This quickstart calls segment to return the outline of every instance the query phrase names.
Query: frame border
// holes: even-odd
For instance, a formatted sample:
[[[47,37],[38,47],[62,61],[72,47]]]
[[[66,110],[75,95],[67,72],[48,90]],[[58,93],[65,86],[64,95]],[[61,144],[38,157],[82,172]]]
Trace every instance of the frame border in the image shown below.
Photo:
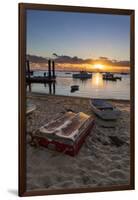
[[[104,8],[90,7],[69,6],[59,5],[39,4],[25,3],[18,3],[18,14],[19,12],[18,21],[18,33],[19,55],[18,70],[19,74],[18,81],[18,106],[19,110],[18,117],[19,115],[18,122],[18,131],[19,129],[18,141],[18,196],[26,196],[49,195],[60,194],[80,193],[93,192],[116,191],[123,190],[135,190],[135,127],[135,85],[135,80],[134,82],[135,76],[135,10],[123,9]],[[130,134],[130,185],[123,185],[104,187],[87,188],[65,189],[50,190],[46,189],[47,190],[26,191],[26,160],[25,127],[25,102],[26,98],[25,75],[25,70],[26,44],[26,9],[45,10],[56,11],[73,12],[94,13],[105,14],[128,15],[130,16],[130,64],[131,70],[130,89],[130,104],[131,102],[130,111],[130,129],[131,127]]]

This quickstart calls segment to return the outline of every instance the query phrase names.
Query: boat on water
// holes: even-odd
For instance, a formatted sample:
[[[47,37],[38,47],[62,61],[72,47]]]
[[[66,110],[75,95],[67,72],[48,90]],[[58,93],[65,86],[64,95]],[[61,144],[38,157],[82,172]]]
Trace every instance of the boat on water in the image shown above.
[[[78,73],[72,74],[73,79],[74,78],[78,78],[83,79],[92,78],[92,73],[89,73],[85,71],[80,71],[80,73]]]
[[[71,92],[75,92],[75,91],[79,90],[79,85],[72,85],[71,88]]]
[[[120,80],[122,80],[122,77],[120,76],[114,76],[114,74],[109,72],[108,72],[104,74],[103,75],[103,80],[107,80],[111,81],[109,80],[113,81],[117,81],[117,79]]]
[[[123,75],[128,75],[130,73],[125,72],[123,72],[119,74]]]
[[[65,74],[71,74],[71,72],[65,72]]]
[[[114,77],[118,80],[122,80],[122,77],[120,76],[116,76]]]
[[[66,113],[58,115],[58,117],[57,117],[38,129],[33,135],[32,137],[32,141],[37,144],[41,146],[43,146],[56,151],[62,152],[69,155],[74,156],[76,155],[84,142],[86,137],[91,131],[94,125],[94,121],[93,117],[86,114],[82,112],[77,113],[71,112],[66,112]]]
[[[120,111],[114,106],[110,103],[107,102],[107,101],[100,99],[91,99],[90,102],[91,107],[93,111],[97,116],[103,120],[107,120],[111,121],[112,120],[117,120],[120,114]]]

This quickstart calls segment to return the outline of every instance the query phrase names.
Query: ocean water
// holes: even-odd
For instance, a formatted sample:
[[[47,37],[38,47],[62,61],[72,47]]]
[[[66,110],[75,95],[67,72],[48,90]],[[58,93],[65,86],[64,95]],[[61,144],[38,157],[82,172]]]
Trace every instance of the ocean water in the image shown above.
[[[73,96],[86,97],[93,98],[116,99],[129,100],[130,98],[130,74],[126,75],[116,74],[115,75],[123,77],[122,78],[122,80],[113,81],[109,81],[103,80],[102,75],[101,73],[93,73],[93,75],[91,79],[87,79],[83,80],[79,79],[74,79],[73,80],[72,75],[74,72],[69,73],[71,74],[66,74],[66,72],[56,72],[56,83],[51,85],[47,84],[42,84],[34,83],[29,87],[27,87],[27,91],[46,94],[53,94],[58,95]],[[79,90],[77,91],[71,92],[71,86],[73,85],[77,85],[79,86]],[[34,76],[43,76],[44,72],[44,71],[39,71],[35,72],[34,71]]]

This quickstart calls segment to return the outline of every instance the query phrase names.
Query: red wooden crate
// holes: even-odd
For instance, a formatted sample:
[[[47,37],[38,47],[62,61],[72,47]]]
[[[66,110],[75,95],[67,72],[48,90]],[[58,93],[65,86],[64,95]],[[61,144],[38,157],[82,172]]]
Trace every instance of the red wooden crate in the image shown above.
[[[78,113],[76,114],[71,112],[67,112],[67,113],[55,119],[43,126],[33,135],[33,139],[41,146],[43,146],[54,150],[59,152],[63,152],[68,155],[75,156],[78,152],[85,140],[87,136],[91,131],[94,125],[94,119],[90,116],[87,115],[83,113]]]

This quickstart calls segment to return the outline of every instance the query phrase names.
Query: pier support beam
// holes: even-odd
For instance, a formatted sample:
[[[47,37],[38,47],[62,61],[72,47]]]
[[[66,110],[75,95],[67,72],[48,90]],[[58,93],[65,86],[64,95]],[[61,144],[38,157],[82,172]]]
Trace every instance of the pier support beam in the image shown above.
[[[29,60],[25,61],[27,62],[27,72],[28,78],[30,81],[30,67]]]
[[[55,63],[56,62],[52,61],[52,68],[53,74],[53,78],[55,78]]]
[[[48,77],[51,78],[51,60],[48,60]]]

